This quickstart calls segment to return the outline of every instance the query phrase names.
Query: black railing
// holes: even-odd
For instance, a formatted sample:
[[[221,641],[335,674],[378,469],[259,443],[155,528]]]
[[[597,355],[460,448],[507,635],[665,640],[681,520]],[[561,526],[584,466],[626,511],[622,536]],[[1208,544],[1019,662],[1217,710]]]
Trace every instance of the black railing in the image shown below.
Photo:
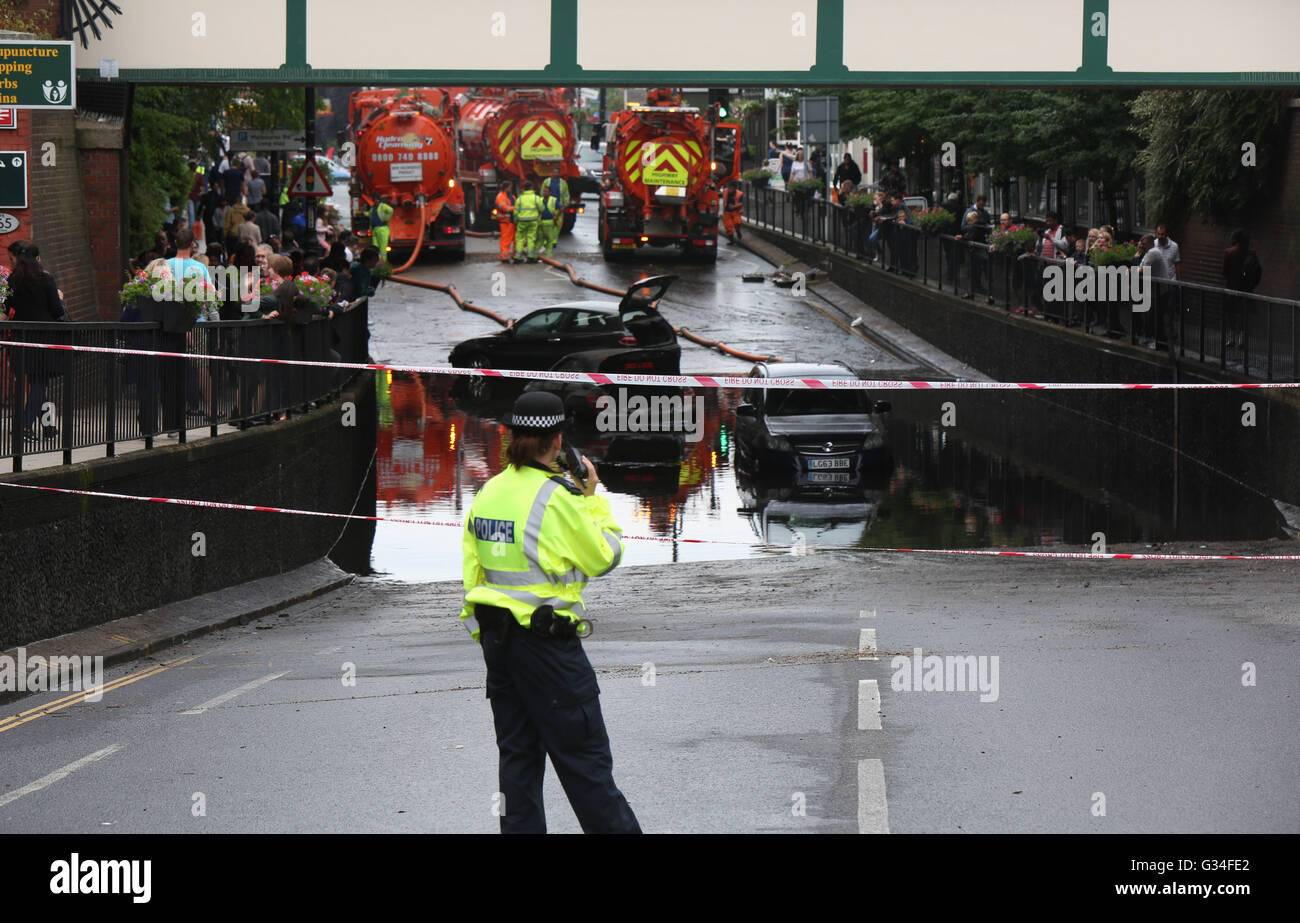
[[[1044,298],[1044,272],[1050,265],[1068,271],[1064,261],[988,249],[988,245],[941,234],[925,234],[916,225],[872,221],[868,210],[844,207],[820,198],[799,198],[780,190],[748,188],[745,198],[746,220],[849,255],[938,289],[1105,338],[1169,351],[1171,355],[1251,378],[1294,381],[1300,374],[1300,302],[1171,280],[1153,279],[1149,300],[1112,297],[1086,301]]]
[[[284,324],[279,318],[198,323],[189,333],[165,333],[158,323],[47,323],[0,321],[0,458],[12,458],[13,471],[22,471],[23,456],[61,451],[63,464],[71,464],[73,450],[103,446],[108,457],[116,455],[117,444],[142,439],[149,449],[160,436],[171,434],[184,443],[189,429],[206,428],[214,437],[222,424],[242,426],[301,410],[336,395],[356,372],[347,369],[221,361],[222,356],[350,362],[368,362],[368,304],[363,298],[349,309],[302,324]],[[82,346],[189,353],[192,359],[39,349],[11,345],[23,341]]]

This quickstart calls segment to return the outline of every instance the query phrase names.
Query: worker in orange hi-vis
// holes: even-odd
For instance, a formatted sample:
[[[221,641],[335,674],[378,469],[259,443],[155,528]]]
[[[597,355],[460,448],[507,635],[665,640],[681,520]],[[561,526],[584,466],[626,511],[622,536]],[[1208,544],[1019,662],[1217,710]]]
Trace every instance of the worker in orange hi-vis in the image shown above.
[[[515,226],[513,222],[513,208],[514,204],[513,187],[512,183],[506,182],[501,187],[496,197],[494,205],[494,216],[498,223],[500,239],[499,244],[500,262],[509,262],[513,259],[515,239]]]
[[[727,237],[732,241],[741,238],[740,224],[743,210],[744,194],[739,182],[733,180],[727,187],[724,197],[723,229]]]

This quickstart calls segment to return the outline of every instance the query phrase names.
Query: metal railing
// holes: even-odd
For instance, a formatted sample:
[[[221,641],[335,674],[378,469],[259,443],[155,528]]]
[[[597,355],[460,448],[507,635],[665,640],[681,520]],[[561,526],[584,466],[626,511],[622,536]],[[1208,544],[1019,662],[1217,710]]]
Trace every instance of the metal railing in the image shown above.
[[[1044,270],[1053,265],[1065,268],[1065,260],[990,250],[987,244],[957,239],[951,234],[924,234],[919,227],[892,222],[874,223],[867,210],[845,207],[820,198],[799,199],[782,190],[748,188],[745,200],[746,220],[874,264],[925,285],[944,291],[1107,339],[1169,351],[1170,355],[1247,377],[1268,380],[1294,380],[1300,376],[1300,301],[1272,298],[1227,289],[1171,280],[1153,279],[1148,311],[1132,297],[1085,301],[1044,299]]]
[[[148,449],[160,435],[173,434],[184,444],[188,429],[207,427],[215,437],[221,424],[247,425],[297,411],[336,395],[355,374],[354,370],[223,361],[222,356],[354,362],[368,362],[368,304],[364,298],[345,310],[336,309],[333,318],[318,317],[305,324],[285,324],[277,318],[197,323],[190,333],[166,333],[157,322],[121,323],[61,323],[0,321],[0,458],[12,458],[13,471],[21,471],[24,456],[59,451],[64,464],[71,464],[73,450],[103,446],[107,457],[114,457],[118,443],[141,440]],[[48,350],[11,346],[20,341],[189,353],[192,359]]]

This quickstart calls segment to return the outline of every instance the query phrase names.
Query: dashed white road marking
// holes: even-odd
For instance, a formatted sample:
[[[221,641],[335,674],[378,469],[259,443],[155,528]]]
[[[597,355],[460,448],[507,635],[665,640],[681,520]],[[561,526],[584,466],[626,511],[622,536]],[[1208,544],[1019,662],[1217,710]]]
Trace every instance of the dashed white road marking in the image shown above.
[[[880,698],[877,680],[860,680],[858,690],[858,730],[875,729],[881,729],[880,712]]]
[[[858,659],[863,660],[877,660],[876,629],[860,629],[860,633],[858,649]]]
[[[210,709],[217,707],[234,698],[281,677],[291,671],[278,672],[253,681],[186,711],[181,713],[185,715],[196,715],[201,714]]]
[[[121,744],[116,743],[68,764],[53,772],[21,788],[0,796],[0,808],[26,795],[43,789],[61,780],[76,771],[98,760],[113,754],[122,748]]]
[[[858,825],[860,834],[889,834],[889,827],[883,763],[880,759],[863,759],[858,761]]]
[[[869,610],[860,610],[860,618],[876,618],[876,609]]]

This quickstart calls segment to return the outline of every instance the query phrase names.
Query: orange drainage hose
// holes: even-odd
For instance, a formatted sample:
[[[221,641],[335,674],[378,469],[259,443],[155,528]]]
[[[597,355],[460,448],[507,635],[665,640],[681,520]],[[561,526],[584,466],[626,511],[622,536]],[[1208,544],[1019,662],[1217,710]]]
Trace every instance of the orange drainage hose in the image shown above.
[[[490,310],[473,304],[463,299],[452,285],[445,285],[413,279],[399,277],[394,274],[392,281],[449,294],[459,309],[484,315],[504,326],[509,326],[509,320]]]
[[[412,254],[405,264],[399,268],[395,269],[391,278],[394,282],[425,288],[449,294],[460,309],[480,314],[488,317],[506,327],[509,321],[497,313],[465,301],[452,286],[405,278],[400,275],[414,265],[421,252],[425,232],[427,203],[421,207],[420,230]]]
[[[737,350],[717,341],[708,340],[693,333],[684,328],[674,328],[677,334],[699,345],[719,350],[725,354],[747,361],[757,362],[764,361],[779,361],[776,357],[755,355]],[[563,263],[548,257],[541,257],[542,262],[555,268],[565,270],[572,284],[606,294],[622,296],[624,291],[590,282],[578,276],[570,264]]]
[[[404,272],[410,268],[416,261],[421,252],[425,233],[427,203],[421,205],[420,222],[420,226],[416,242],[410,257],[405,264],[398,268],[394,269],[394,278],[398,274]]]

